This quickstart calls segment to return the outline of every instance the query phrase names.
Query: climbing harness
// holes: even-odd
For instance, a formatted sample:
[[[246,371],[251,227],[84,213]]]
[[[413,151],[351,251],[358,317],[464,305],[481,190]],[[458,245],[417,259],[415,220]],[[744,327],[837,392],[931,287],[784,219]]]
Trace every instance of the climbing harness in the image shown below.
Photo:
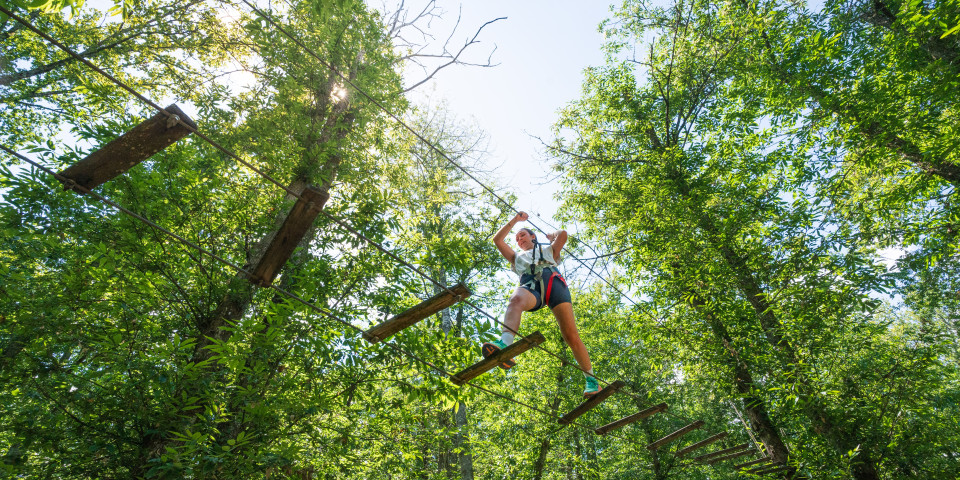
[[[556,266],[546,259],[543,254],[541,243],[536,242],[536,249],[533,251],[529,274],[531,278],[519,286],[538,293],[540,297],[536,306],[531,311],[537,310],[543,306],[548,304],[550,298],[552,286],[554,278],[558,278],[566,287],[568,285]],[[549,278],[544,278],[546,273],[550,273]]]

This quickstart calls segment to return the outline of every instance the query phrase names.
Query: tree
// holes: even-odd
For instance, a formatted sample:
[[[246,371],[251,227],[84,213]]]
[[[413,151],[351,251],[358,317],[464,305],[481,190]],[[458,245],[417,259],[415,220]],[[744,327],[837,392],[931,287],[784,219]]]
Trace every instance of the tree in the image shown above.
[[[704,329],[713,339],[713,351],[725,352],[698,361],[722,362],[720,371],[730,372],[720,391],[734,390],[751,416],[751,423],[772,455],[795,465],[819,465],[821,469],[849,469],[855,478],[878,478],[885,445],[898,434],[869,429],[865,404],[881,418],[891,418],[878,399],[846,381],[832,345],[844,345],[848,324],[871,330],[877,305],[869,295],[889,287],[891,281],[870,259],[875,247],[823,208],[814,174],[817,164],[794,129],[797,113],[756,94],[753,87],[762,81],[770,90],[793,86],[776,82],[784,76],[751,76],[767,31],[755,28],[736,3],[708,4],[678,2],[662,10],[628,2],[608,29],[611,57],[607,66],[588,70],[583,98],[566,109],[558,125],[557,166],[567,177],[566,207],[612,250],[631,248],[622,261],[630,270],[644,273],[651,283],[649,291],[658,304],[673,305],[671,325],[697,338]],[[795,23],[783,22],[776,34],[803,44],[802,18]],[[885,353],[843,350],[842,358],[852,362],[858,354],[880,359]],[[826,457],[807,449],[802,439],[810,439],[833,452]],[[796,442],[790,450],[778,430],[791,429]],[[617,58],[639,43],[640,57]],[[827,384],[844,395],[824,395]],[[688,315],[679,305],[691,306],[697,315]],[[570,141],[558,135],[572,132]]]

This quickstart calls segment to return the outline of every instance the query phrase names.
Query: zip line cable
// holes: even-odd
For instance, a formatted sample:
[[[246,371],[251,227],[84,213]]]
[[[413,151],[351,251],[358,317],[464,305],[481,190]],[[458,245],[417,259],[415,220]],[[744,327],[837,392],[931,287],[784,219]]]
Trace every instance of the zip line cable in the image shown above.
[[[484,190],[514,212],[520,213],[513,205],[481,181],[462,166],[451,158],[440,148],[430,141],[396,114],[391,111],[381,102],[354,83],[350,78],[324,59],[312,49],[307,46],[297,37],[293,35],[277,23],[268,15],[247,0],[241,0],[259,16],[297,45],[359,94],[372,103],[406,130],[456,168],[462,172]],[[565,247],[567,253],[621,296],[637,307],[641,306]],[[585,374],[589,373],[578,365],[570,363],[538,344],[537,348],[580,370]],[[489,313],[480,311],[485,315],[519,336],[519,334],[498,319],[493,317]],[[364,237],[364,239],[402,263],[406,263],[374,242]],[[664,414],[689,422],[692,420],[668,411]],[[449,291],[446,286],[441,285],[432,278],[424,277],[443,289]],[[646,402],[638,396],[628,392],[624,392],[636,400]],[[593,375],[599,382],[609,386],[610,382]],[[529,223],[543,233],[548,233],[528,219]],[[468,301],[463,301],[480,312],[479,307]],[[654,320],[660,323],[654,316],[648,313]]]
[[[257,14],[297,45],[354,90],[373,104],[422,142],[463,173],[489,194],[515,213],[519,213],[518,209],[472,174],[468,170],[448,156],[444,151],[431,142],[401,118],[390,110],[381,102],[355,84],[350,78],[320,56],[312,49],[307,46],[299,39],[278,24],[268,15],[247,0],[241,0]],[[617,288],[566,248],[564,250],[605,283],[634,305],[639,306],[635,301]],[[543,233],[548,233],[528,219],[529,223]]]
[[[225,154],[236,160],[256,173],[279,187],[292,196],[299,199],[301,195],[275,179],[198,130],[175,115],[170,113],[125,83],[101,69],[69,48],[38,29],[27,21],[0,5],[0,10],[69,55],[75,58],[158,111],[173,119],[178,123]],[[450,289],[415,266],[401,258],[381,245],[324,210],[320,210],[323,215],[397,261],[441,289],[453,294]],[[390,112],[381,104],[364,93],[369,98],[382,110],[415,134],[418,138],[438,151],[440,150]],[[507,327],[499,319],[484,311],[472,302],[465,300],[463,301],[480,313],[501,325]],[[311,51],[312,55],[326,67],[349,82],[349,80]],[[538,344],[537,348],[559,359],[565,364],[571,364]],[[479,183],[469,172],[458,166],[465,173]],[[609,385],[605,380],[596,377],[600,382]],[[483,187],[492,192],[489,188],[481,183]],[[271,19],[267,19],[275,26]],[[286,30],[281,30],[287,35]]]
[[[72,50],[41,31],[24,19],[0,5],[1,11],[55,46],[83,63],[93,70],[107,78],[148,105],[171,118],[208,143],[277,186],[295,198],[301,198],[301,195],[243,159],[236,154],[188,124],[177,116],[167,111],[115,77],[107,73]],[[346,84],[350,86],[391,118],[502,203],[515,212],[520,212],[497,193],[452,159],[442,150],[388,109],[379,101],[361,89],[346,76],[278,24],[269,16],[246,0],[241,0],[258,15],[273,26],[342,80]],[[450,289],[375,241],[325,211],[321,210],[323,215],[349,231],[448,293],[453,293]],[[565,248],[570,255],[620,295],[636,306],[640,306],[582,260]],[[510,330],[514,331],[498,319],[468,300],[462,301],[483,315]],[[570,362],[540,345],[535,347],[560,360],[562,365],[569,364],[587,374],[585,370],[577,364]],[[209,252],[205,252],[213,258],[249,275],[244,269]],[[297,300],[325,315],[333,315],[294,296]],[[664,414],[687,422],[691,420],[668,410]],[[648,401],[631,392],[624,392],[633,399],[644,404]],[[449,373],[427,362],[429,366],[450,377]],[[601,384],[610,385],[608,381],[593,375]],[[544,230],[532,222],[527,221],[540,231],[546,234]],[[173,236],[183,242],[189,242],[169,232]],[[287,296],[293,295],[281,289],[280,292]],[[354,329],[360,328],[348,323]],[[156,228],[166,231],[153,223]],[[19,155],[3,147],[8,152]],[[331,317],[344,323],[342,319]],[[476,388],[486,389],[470,384]],[[419,361],[427,361],[415,357]],[[495,392],[490,393],[501,396]]]
[[[4,145],[0,145],[0,149],[52,176],[59,181],[81,193],[86,194],[103,203],[110,206],[176,240],[183,245],[194,249],[232,268],[238,272],[249,276],[253,275],[243,268],[161,226],[141,215],[126,208],[107,198],[81,186],[72,180],[62,176],[43,165],[10,149]],[[268,288],[326,317],[362,334],[364,330],[348,321],[325,309],[307,301],[301,297],[275,284],[271,284]],[[427,360],[401,347],[394,342],[380,342],[393,350],[438,372],[448,378],[453,378],[455,375]],[[552,413],[540,408],[512,398],[500,393],[468,381],[467,385],[496,397],[527,408],[553,419],[561,419]],[[576,421],[569,423],[593,433],[594,429]],[[626,440],[618,436],[622,440]]]
[[[73,57],[133,95],[144,103],[173,119],[222,152],[282,189],[293,197],[300,198],[300,194],[288,187],[201,132],[175,115],[168,112],[122,81],[106,72],[64,45],[38,29],[23,18],[0,6],[0,10],[69,55]],[[241,0],[259,15],[312,56],[326,68],[339,77],[421,141],[461,171],[493,196],[513,210],[518,210],[456,162],[438,147],[424,137],[381,103],[358,87],[337,69],[325,61],[317,54],[280,26],[271,18],[246,0]],[[453,294],[450,289],[405,260],[339,219],[322,210],[323,215],[429,281],[439,288]],[[463,300],[476,311],[518,335],[520,335],[501,321],[469,300]],[[572,363],[541,345],[535,347],[561,361],[561,365],[571,365],[586,374],[585,370],[577,364]],[[572,254],[570,254],[606,283],[612,286],[608,281]],[[688,422],[692,421],[667,410],[664,414]],[[648,402],[631,392],[624,392],[635,400],[641,402]],[[607,386],[612,383],[594,375],[599,382]],[[227,261],[230,266],[243,273],[243,269]],[[632,302],[628,297],[614,287],[616,291]],[[213,257],[218,260],[227,260],[217,257]]]
[[[178,117],[168,112],[125,83],[101,69],[58,41],[47,35],[25,20],[4,7],[0,5],[0,11],[6,14],[66,53],[72,56],[125,90],[129,92],[146,104],[173,119],[225,154],[233,158],[259,175],[278,186],[292,196],[299,199],[301,195],[243,159],[233,152],[201,133],[195,128]],[[392,252],[387,249],[381,244],[371,239],[348,224],[321,209],[322,214],[329,219],[359,238],[365,241],[432,283],[439,288],[453,294],[449,288]],[[463,301],[482,314],[502,325],[499,319],[484,311],[470,301]],[[234,264],[219,257],[214,258],[225,262],[239,271],[249,274]],[[537,347],[551,355],[557,356],[543,347]],[[181,241],[187,240],[177,237]]]
[[[40,30],[28,21],[9,10],[4,6],[0,4],[0,12],[5,14],[50,43],[82,63],[92,70],[105,77],[118,86],[130,93],[144,103],[155,109],[207,142],[225,154],[236,160],[256,173],[295,197],[299,198],[298,193],[294,191],[254,165],[246,161],[205,134],[181,119],[176,115],[167,111],[122,81],[108,73],[60,42]]]

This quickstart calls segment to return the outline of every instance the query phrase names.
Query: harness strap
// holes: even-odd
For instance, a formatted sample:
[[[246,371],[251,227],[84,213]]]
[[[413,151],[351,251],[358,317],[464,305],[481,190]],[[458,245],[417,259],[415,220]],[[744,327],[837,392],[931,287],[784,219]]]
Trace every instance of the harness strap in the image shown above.
[[[548,304],[550,296],[553,280],[555,277],[560,279],[563,284],[567,286],[566,280],[562,277],[558,271],[554,271],[550,277],[547,281],[546,288],[544,295],[543,303]]]
[[[530,273],[532,279],[520,286],[523,286],[536,290],[537,283],[539,286],[539,291],[542,295],[541,301],[538,306],[546,305],[549,300],[550,292],[552,285],[552,281],[554,277],[560,277],[561,281],[566,285],[565,279],[560,275],[558,270],[549,262],[544,259],[541,243],[537,242],[537,248],[533,253],[530,268]],[[552,269],[552,274],[546,282],[543,277],[543,270],[547,268]],[[536,257],[539,251],[539,259]]]

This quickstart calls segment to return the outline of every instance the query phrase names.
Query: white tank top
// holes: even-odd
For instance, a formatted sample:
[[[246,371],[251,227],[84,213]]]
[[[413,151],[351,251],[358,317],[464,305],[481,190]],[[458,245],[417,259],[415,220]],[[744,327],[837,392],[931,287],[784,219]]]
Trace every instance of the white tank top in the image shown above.
[[[516,251],[512,271],[519,275],[522,275],[531,273],[531,266],[534,260],[534,253],[538,262],[541,260],[540,251],[536,245],[531,250],[521,251]],[[551,245],[541,245],[543,255],[542,259],[554,266],[558,266],[554,257]]]

